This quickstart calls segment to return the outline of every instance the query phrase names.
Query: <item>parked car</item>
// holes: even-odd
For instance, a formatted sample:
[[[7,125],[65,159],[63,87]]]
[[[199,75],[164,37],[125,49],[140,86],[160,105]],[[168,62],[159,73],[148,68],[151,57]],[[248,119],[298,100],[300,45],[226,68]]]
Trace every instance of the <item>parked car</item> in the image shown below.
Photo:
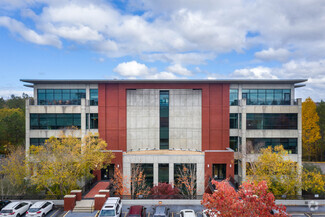
[[[26,217],[43,217],[50,212],[51,212],[54,206],[54,203],[51,201],[40,201],[35,203],[34,203],[29,209],[26,214]]]
[[[180,211],[180,217],[197,217],[197,216],[194,210],[190,209],[184,209]]]
[[[156,206],[158,207],[154,207],[154,212],[153,217],[169,217],[170,215],[170,209],[168,207],[162,206]]]
[[[109,216],[112,217],[121,217],[122,215],[122,203],[120,198],[118,197],[109,197],[105,202],[98,216],[99,217]]]
[[[202,211],[202,213],[203,217],[216,217],[221,214],[218,210],[217,213],[210,214],[209,211],[209,209],[206,209]]]
[[[10,203],[12,201],[5,200],[1,200],[0,203],[0,210]]]
[[[133,205],[135,206],[131,206],[129,209],[129,213],[128,211],[127,217],[146,217],[146,208],[144,206],[138,205]]]
[[[29,209],[32,204],[31,202],[26,201],[23,201],[19,202],[12,202],[5,206],[1,211],[0,216],[3,217],[1,216],[19,217],[25,214],[28,209]]]

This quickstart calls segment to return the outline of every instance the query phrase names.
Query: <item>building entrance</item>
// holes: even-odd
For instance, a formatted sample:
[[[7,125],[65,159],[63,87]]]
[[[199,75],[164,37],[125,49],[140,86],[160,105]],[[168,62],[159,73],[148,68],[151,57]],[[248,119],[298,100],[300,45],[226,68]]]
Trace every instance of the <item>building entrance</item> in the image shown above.
[[[111,164],[109,165],[105,168],[101,169],[101,180],[108,180],[113,179],[114,175],[114,164]]]
[[[221,180],[226,179],[226,164],[213,164],[213,178],[216,179]]]

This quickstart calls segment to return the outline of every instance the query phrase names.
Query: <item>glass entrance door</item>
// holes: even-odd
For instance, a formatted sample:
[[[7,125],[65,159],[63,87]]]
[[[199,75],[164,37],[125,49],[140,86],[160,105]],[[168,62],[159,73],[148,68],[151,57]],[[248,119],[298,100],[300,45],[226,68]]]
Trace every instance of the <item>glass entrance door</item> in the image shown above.
[[[226,179],[226,164],[213,164],[213,178],[216,179],[221,180]]]

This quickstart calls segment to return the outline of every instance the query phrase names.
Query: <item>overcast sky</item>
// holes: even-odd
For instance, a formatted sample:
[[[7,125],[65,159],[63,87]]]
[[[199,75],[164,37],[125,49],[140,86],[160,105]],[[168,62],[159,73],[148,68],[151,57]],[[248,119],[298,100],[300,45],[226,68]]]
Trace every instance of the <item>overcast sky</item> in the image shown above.
[[[325,100],[325,0],[319,0],[244,0],[223,1],[217,0],[123,0],[119,1],[89,0],[0,0],[0,96],[7,97],[11,94],[31,93],[31,89],[25,88],[19,79],[23,78],[34,79],[125,79],[129,78],[174,79],[179,78],[212,79],[253,78],[257,79],[308,78],[307,86],[297,89],[297,97],[305,98],[309,96],[316,101]]]

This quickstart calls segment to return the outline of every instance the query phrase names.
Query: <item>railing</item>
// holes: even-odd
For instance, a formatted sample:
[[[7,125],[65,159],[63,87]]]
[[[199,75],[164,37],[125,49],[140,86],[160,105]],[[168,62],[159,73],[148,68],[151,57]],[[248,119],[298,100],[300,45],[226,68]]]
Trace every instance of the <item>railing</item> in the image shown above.
[[[203,196],[204,195],[194,195],[190,196],[177,194],[178,195],[110,195],[113,197],[119,197],[122,199],[133,200],[131,199],[142,200],[140,199],[146,200],[144,199],[151,200],[163,200],[167,199],[178,200],[202,200]]]
[[[82,194],[83,196],[87,194],[97,183],[97,182],[96,178],[92,178],[94,179],[91,179],[85,182],[87,183],[81,188],[82,192]]]
[[[0,195],[1,200],[62,200],[64,197],[64,195],[41,195],[37,194],[35,195]]]

